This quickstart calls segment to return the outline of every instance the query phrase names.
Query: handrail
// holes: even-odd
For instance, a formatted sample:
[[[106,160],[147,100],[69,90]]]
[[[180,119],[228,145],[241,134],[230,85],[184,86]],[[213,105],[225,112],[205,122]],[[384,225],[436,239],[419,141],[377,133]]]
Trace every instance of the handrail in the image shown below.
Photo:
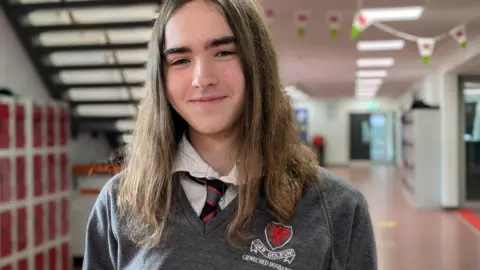
[[[72,174],[75,175],[87,174],[90,176],[101,174],[103,174],[114,175],[119,173],[123,170],[123,166],[119,164],[110,164],[106,163],[104,164],[80,165],[72,166]]]

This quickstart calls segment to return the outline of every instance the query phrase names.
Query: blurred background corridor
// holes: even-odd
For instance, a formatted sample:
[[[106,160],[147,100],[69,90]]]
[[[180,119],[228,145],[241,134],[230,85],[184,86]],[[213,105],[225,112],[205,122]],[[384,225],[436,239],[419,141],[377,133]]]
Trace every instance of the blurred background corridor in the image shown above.
[[[258,0],[264,7],[266,19],[276,46],[282,81],[294,107],[300,138],[316,151],[319,164],[350,181],[366,195],[374,222],[380,270],[480,270],[480,0]],[[64,270],[81,268],[87,218],[102,186],[120,168],[108,165],[120,148],[130,141],[138,102],[142,98],[148,42],[152,31],[152,23],[161,5],[161,0],[0,0],[0,183],[0,270]]]

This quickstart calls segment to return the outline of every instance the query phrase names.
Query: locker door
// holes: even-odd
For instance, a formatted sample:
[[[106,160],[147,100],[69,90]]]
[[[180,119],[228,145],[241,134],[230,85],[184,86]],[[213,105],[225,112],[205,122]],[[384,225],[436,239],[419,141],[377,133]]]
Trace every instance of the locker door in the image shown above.
[[[48,215],[48,220],[49,220],[48,224],[49,232],[48,234],[49,240],[55,240],[56,235],[56,231],[57,225],[56,227],[57,221],[57,215],[58,217],[56,210],[56,201],[53,201],[53,200],[49,202],[48,207],[49,214]]]
[[[0,204],[4,203],[8,203],[11,199],[11,176],[10,172],[11,166],[10,160],[7,156],[6,158],[0,158]]]
[[[55,111],[53,107],[49,106],[47,109],[47,140],[48,146],[54,146],[55,142]]]
[[[24,148],[25,146],[25,110],[24,105],[16,105],[16,109],[15,116],[16,116],[15,123],[15,127],[16,147],[19,148]]]
[[[10,144],[10,117],[9,108],[8,104],[0,104],[0,149],[8,149]]]
[[[55,167],[56,169],[55,162],[55,158],[54,154],[49,154],[47,158],[48,166],[47,165],[48,171],[48,191],[50,194],[55,192],[56,186],[56,180]]]
[[[33,109],[33,135],[34,147],[41,147],[43,144],[43,117],[41,107],[37,105],[35,105]]]
[[[43,205],[39,204],[34,206],[34,231],[35,229],[34,244],[36,246],[40,246],[44,241],[44,223],[43,219],[44,215]]]
[[[0,258],[4,258],[10,256],[12,253],[12,232],[13,234],[12,225],[12,215],[10,211],[5,211],[1,213],[0,214],[0,244],[1,248],[0,253]]]
[[[17,198],[18,200],[22,200],[26,198],[26,174],[25,157],[16,157],[16,168]]]
[[[18,252],[20,252],[26,249],[28,241],[27,228],[27,212],[25,207],[24,207],[17,210],[17,237],[18,247],[17,245]]]
[[[43,192],[43,182],[44,184],[43,177],[43,172],[42,167],[43,169],[42,162],[42,156],[40,155],[35,155],[34,158],[34,197],[38,197],[42,196]]]

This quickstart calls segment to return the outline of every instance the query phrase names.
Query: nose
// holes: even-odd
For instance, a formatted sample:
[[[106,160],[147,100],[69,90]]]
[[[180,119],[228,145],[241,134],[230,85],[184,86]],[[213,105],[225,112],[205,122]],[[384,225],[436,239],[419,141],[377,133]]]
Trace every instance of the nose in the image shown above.
[[[195,62],[193,78],[192,82],[192,86],[196,88],[207,88],[214,85],[218,83],[218,78],[215,70],[214,63],[213,63],[207,59],[200,59],[200,58]]]

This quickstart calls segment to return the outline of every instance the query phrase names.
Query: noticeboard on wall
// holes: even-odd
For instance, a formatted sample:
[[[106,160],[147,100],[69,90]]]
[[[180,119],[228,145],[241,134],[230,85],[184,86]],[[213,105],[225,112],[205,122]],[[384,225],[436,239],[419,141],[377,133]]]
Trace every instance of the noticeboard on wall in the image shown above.
[[[309,119],[308,114],[308,110],[305,108],[297,108],[295,111],[295,116],[297,124],[299,137],[302,141],[307,142],[308,138],[308,121]]]

